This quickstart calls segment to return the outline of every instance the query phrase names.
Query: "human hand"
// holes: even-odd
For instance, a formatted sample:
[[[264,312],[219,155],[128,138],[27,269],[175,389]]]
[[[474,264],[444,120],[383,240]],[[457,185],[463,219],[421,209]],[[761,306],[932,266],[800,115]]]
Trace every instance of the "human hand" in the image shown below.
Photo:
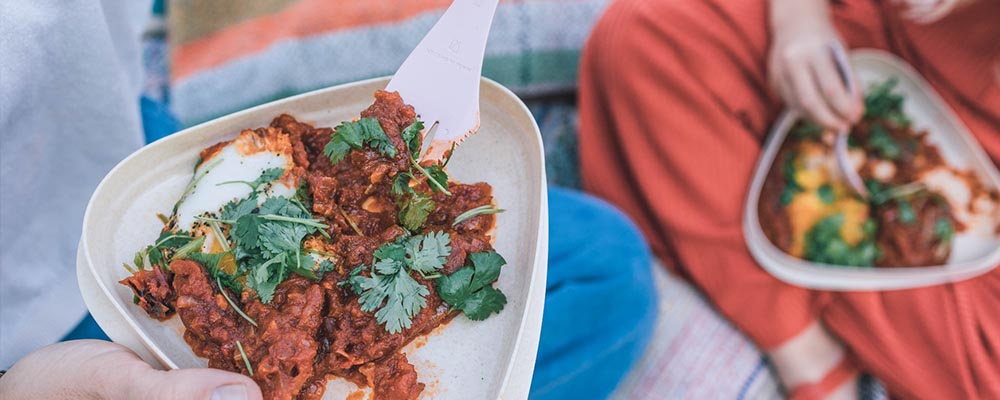
[[[904,10],[903,15],[912,21],[925,24],[934,22],[944,17],[960,6],[972,2],[972,0],[894,0],[895,3],[901,6]]]
[[[133,399],[168,400],[260,400],[262,396],[257,385],[247,376],[215,369],[186,369],[167,371],[154,370],[134,353],[123,346],[108,342],[93,340],[79,340],[54,344],[33,352],[16,363],[0,380],[0,398],[13,400],[28,399],[85,399],[120,400]]]
[[[831,21],[825,0],[771,0],[771,18],[773,33],[768,66],[768,77],[771,84],[785,102],[788,107],[826,128],[833,130],[847,129],[862,116],[864,106],[859,91],[850,91],[847,86],[857,87],[849,67],[845,65],[843,78],[833,52],[842,50],[841,41]]]

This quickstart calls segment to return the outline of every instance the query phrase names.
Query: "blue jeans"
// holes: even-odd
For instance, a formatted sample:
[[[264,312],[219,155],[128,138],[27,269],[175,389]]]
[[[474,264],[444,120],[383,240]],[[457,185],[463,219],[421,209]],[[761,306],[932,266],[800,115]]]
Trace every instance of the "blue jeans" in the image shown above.
[[[549,188],[550,243],[548,266],[548,278],[541,336],[530,396],[534,400],[587,399],[605,399],[642,353],[651,336],[656,314],[656,294],[651,277],[651,256],[645,240],[627,217],[610,205],[588,195],[566,189]],[[64,340],[91,338],[109,340],[89,314]],[[155,140],[163,135],[157,131],[150,131],[151,121],[146,120],[148,139]]]

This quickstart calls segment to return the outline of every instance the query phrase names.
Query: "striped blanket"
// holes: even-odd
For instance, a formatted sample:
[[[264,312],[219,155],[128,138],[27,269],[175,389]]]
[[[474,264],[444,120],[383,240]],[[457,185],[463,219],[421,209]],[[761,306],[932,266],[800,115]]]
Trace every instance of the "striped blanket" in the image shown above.
[[[183,124],[188,125],[282,97],[328,86],[392,73],[440,16],[450,0],[368,0],[362,1],[300,0],[171,0],[168,4],[168,25],[171,54],[172,108]],[[590,27],[604,8],[606,0],[521,0],[500,2],[492,29],[483,74],[513,89],[522,96],[570,92],[575,86],[579,50],[589,34]]]

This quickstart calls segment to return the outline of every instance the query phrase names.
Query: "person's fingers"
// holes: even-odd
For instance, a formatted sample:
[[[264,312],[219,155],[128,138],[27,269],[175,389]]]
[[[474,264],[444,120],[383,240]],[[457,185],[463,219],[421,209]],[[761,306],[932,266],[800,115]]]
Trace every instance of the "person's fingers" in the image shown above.
[[[262,398],[259,388],[250,378],[239,374],[213,369],[192,369],[168,371],[159,371],[152,368],[131,351],[124,347],[113,343],[93,340],[78,340],[50,345],[31,354],[16,363],[0,381],[0,397],[15,399],[97,399],[114,400],[137,399],[164,400],[258,400]]]
[[[859,118],[863,107],[859,97],[849,91],[840,75],[835,59],[831,56],[818,60],[812,64],[812,77],[828,107],[842,121],[853,123]],[[849,71],[845,71],[847,74],[846,79],[853,79]]]
[[[139,359],[139,363],[131,365],[132,370],[127,374],[123,374],[109,380],[108,391],[104,392],[106,400],[124,400],[133,399],[166,400],[198,399],[211,400],[258,400],[262,398],[259,388],[250,378],[239,374],[210,368],[163,371],[154,370]]]
[[[836,130],[845,128],[845,122],[836,116],[823,99],[819,91],[819,86],[814,81],[811,68],[807,66],[798,66],[790,70],[790,78],[792,83],[793,97],[796,101],[795,107],[799,108],[802,113],[815,122],[827,128]]]

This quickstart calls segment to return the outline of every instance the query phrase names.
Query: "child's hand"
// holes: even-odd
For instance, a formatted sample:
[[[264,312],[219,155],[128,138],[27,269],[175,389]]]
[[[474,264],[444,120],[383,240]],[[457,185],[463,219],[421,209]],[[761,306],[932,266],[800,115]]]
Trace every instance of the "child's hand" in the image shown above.
[[[769,80],[788,107],[792,108],[818,124],[833,130],[846,129],[859,119],[863,112],[863,103],[860,94],[850,94],[842,78],[833,54],[834,46],[840,46],[840,39],[830,19],[825,0],[771,0],[771,19],[773,34],[768,67]],[[848,68],[845,79],[853,81],[853,75]]]

